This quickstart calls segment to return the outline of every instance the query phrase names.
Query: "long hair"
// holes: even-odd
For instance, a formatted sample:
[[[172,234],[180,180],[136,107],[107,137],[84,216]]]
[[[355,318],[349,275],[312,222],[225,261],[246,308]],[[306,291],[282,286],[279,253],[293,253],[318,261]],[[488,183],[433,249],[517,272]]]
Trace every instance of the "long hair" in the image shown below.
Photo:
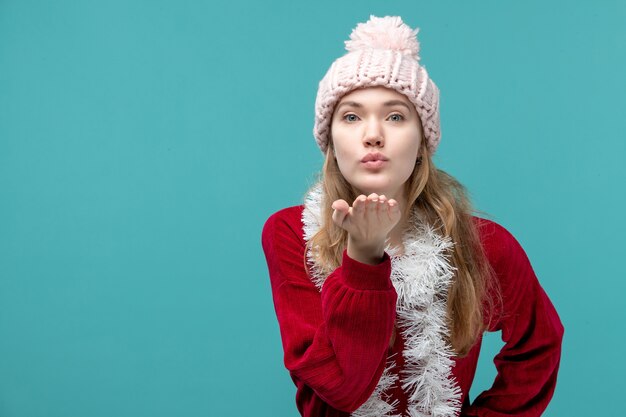
[[[476,223],[473,219],[473,209],[466,188],[450,175],[435,167],[426,146],[426,141],[421,140],[422,163],[416,165],[405,185],[407,200],[402,218],[408,218],[414,209],[419,209],[432,227],[440,233],[451,238],[454,244],[448,253],[451,265],[455,268],[455,275],[447,295],[447,318],[450,331],[449,341],[457,356],[462,357],[466,355],[493,318],[497,301],[501,301],[500,292],[491,267],[483,250]],[[316,248],[313,254],[316,262],[329,273],[341,264],[341,256],[347,244],[348,233],[332,221],[332,202],[342,198],[351,204],[359,194],[357,190],[343,177],[334,156],[332,138],[330,137],[322,172],[322,225],[315,235],[307,242],[307,249]]]

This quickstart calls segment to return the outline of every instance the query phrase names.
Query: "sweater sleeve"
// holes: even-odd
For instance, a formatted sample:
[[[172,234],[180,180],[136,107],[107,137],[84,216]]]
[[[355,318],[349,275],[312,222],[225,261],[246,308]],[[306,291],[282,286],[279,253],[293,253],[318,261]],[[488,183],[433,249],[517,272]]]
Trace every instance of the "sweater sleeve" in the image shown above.
[[[546,408],[554,393],[561,354],[561,345],[564,329],[555,308],[539,283],[526,254],[516,239],[505,228],[492,222],[489,233],[491,238],[487,250],[490,261],[499,280],[502,294],[502,314],[490,331],[501,330],[504,346],[494,359],[497,375],[491,388],[481,393],[462,415],[466,416],[493,417],[515,416],[524,417],[540,416]]]
[[[284,210],[274,214],[266,221],[262,234],[262,243],[268,266],[275,309],[279,325],[284,351],[284,363],[296,383],[303,383],[312,389],[316,397],[335,409],[350,412],[356,409],[369,398],[382,374],[395,319],[396,292],[390,280],[391,266],[389,255],[385,253],[382,262],[377,265],[367,265],[351,259],[344,250],[342,264],[327,277],[320,292],[308,275],[304,267],[305,243],[302,237],[298,218],[287,216]]]

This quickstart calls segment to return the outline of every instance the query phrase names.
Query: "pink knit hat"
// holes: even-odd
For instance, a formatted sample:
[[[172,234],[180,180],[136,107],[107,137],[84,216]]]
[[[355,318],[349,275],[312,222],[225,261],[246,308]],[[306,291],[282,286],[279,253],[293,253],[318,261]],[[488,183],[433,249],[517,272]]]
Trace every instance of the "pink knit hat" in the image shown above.
[[[313,133],[320,149],[325,153],[327,149],[331,118],[336,105],[343,96],[353,90],[366,87],[381,86],[393,89],[406,96],[414,105],[421,120],[428,149],[431,156],[435,151],[440,140],[439,99],[439,90],[429,77],[425,68],[419,64],[419,43],[417,39],[418,29],[413,30],[403,22],[399,16],[386,16],[381,18],[371,15],[367,23],[359,23],[345,43],[348,53],[334,61],[319,85],[315,105],[315,122]]]

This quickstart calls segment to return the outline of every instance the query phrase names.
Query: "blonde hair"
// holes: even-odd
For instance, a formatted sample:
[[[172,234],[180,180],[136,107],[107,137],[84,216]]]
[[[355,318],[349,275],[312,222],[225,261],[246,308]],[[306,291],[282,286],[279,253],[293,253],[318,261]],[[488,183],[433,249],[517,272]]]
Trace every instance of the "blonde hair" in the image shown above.
[[[413,210],[420,210],[426,220],[440,233],[451,238],[454,244],[449,254],[450,263],[455,268],[455,277],[448,291],[447,304],[447,318],[450,331],[449,342],[457,355],[463,357],[467,354],[479,336],[491,322],[495,307],[494,298],[501,301],[500,292],[491,267],[486,257],[472,213],[473,209],[464,186],[450,175],[435,167],[426,146],[426,142],[422,139],[420,147],[421,163],[416,165],[411,175],[405,184],[407,203],[404,209],[403,218],[408,218]],[[333,223],[331,203],[338,199],[343,199],[351,203],[359,196],[358,191],[342,176],[333,153],[332,135],[329,135],[329,143],[322,172],[322,224],[319,230],[307,243],[307,249],[317,247],[313,254],[317,263],[329,272],[341,264],[342,255],[347,243],[347,232]],[[486,318],[483,313],[486,306]],[[496,295],[493,299],[489,294]]]

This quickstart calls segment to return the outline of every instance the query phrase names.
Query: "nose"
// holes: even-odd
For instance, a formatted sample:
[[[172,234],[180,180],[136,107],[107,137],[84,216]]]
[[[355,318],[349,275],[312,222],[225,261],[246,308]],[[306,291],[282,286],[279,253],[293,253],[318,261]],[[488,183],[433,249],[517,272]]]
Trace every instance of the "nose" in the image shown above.
[[[380,147],[384,146],[384,139],[382,130],[380,122],[374,118],[372,118],[367,123],[365,132],[363,138],[363,144],[366,146],[376,146]]]

